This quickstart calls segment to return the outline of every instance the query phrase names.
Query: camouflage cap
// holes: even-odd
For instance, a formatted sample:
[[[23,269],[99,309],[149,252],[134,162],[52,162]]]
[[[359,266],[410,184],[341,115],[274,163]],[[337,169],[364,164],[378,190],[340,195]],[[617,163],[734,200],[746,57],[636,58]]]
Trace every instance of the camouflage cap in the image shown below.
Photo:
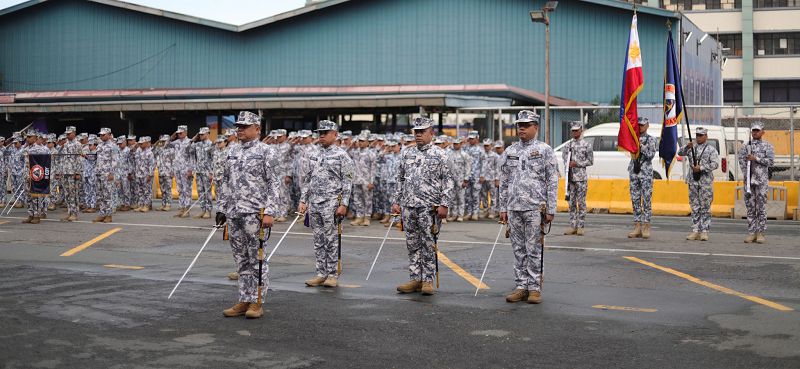
[[[222,136],[218,136],[215,141],[215,143],[220,143],[225,142],[225,138]]]
[[[369,136],[362,133],[357,136],[357,140],[360,141],[368,141]]]
[[[81,138],[88,138],[88,133],[84,132],[80,133],[78,136]]]
[[[236,130],[231,128],[230,128],[226,130],[225,135],[226,137],[235,136],[236,136]]]
[[[570,130],[572,131],[581,130],[583,127],[583,123],[580,121],[571,121],[570,124]]]
[[[368,136],[368,140],[371,142],[376,141],[377,139],[377,135],[375,134],[369,134]]]
[[[316,131],[318,132],[323,131],[338,131],[339,127],[338,127],[337,123],[330,120],[322,120],[318,122]]]
[[[540,116],[536,113],[530,110],[522,110],[517,113],[517,117],[514,122],[515,124],[520,123],[539,123]]]
[[[124,144],[126,142],[125,137],[126,136],[121,136],[117,138],[116,141],[117,144]]]
[[[479,138],[479,134],[478,131],[474,130],[471,131],[470,130],[467,137],[470,138]]]
[[[23,140],[23,138],[21,137],[14,137],[12,141],[13,143],[22,142]]]
[[[96,139],[97,137],[97,135],[93,134],[88,134],[87,138],[90,139]]]
[[[707,133],[707,129],[703,127],[697,127],[696,130],[696,135],[706,135]]]
[[[27,131],[26,132],[26,137],[37,136],[38,134],[37,130],[31,129]]]
[[[61,140],[67,139],[66,138],[68,137],[64,134],[60,135],[58,137],[59,142]]]
[[[277,129],[276,132],[277,136],[286,136],[287,134],[287,133],[286,129]]]
[[[6,141],[4,140],[7,139],[3,136],[0,136],[0,141]],[[0,142],[1,145],[2,142]]]
[[[412,130],[422,130],[426,129],[431,128],[433,124],[433,120],[427,117],[416,117],[412,122]]]
[[[760,121],[755,121],[751,123],[751,130],[763,130],[764,128],[764,124]]]
[[[187,132],[188,130],[188,126],[186,125],[179,125],[177,128],[176,132]]]
[[[76,132],[76,127],[74,126],[67,126],[65,129],[65,134],[69,133],[73,133]]]
[[[407,142],[414,142],[415,140],[414,136],[410,134],[408,134],[404,136],[404,140]]]
[[[500,140],[498,140],[494,142],[494,147],[496,148],[500,147],[504,147],[504,142]]]
[[[645,125],[649,124],[649,119],[645,117],[639,117],[638,120],[638,124],[641,125]]]
[[[209,134],[210,132],[210,131],[209,127],[201,127],[198,133],[199,134]]]
[[[291,138],[296,138],[298,135],[296,131],[291,131],[293,132],[289,132],[288,137],[288,138],[293,139]]]
[[[372,133],[371,132],[369,129],[365,129],[361,131],[360,134],[363,134],[368,136]]]
[[[397,141],[393,139],[390,139],[385,142],[386,146],[391,147],[398,145],[398,143]]]
[[[237,121],[234,123],[237,125],[260,125],[261,121],[260,123],[261,117],[254,113],[247,111],[241,111],[238,116]]]
[[[102,128],[101,128],[98,134],[101,135],[107,134],[111,134],[112,133],[110,128],[104,127]]]
[[[441,144],[445,143],[441,136],[436,136],[434,140],[433,141],[434,144]]]
[[[380,141],[384,141],[386,140],[385,135],[381,134],[377,134],[376,137],[377,140]]]
[[[456,137],[455,139],[454,137],[453,144],[462,144],[463,140],[461,137]]]
[[[306,138],[311,136],[311,134],[310,130],[302,130],[297,134],[302,138]]]
[[[485,146],[489,146],[493,145],[493,140],[489,138],[487,138],[483,140],[483,145]]]
[[[352,138],[352,131],[348,130],[347,131],[341,132],[340,135],[341,138],[344,139]]]
[[[317,132],[313,132],[311,135],[311,136],[313,139],[317,139],[319,138],[319,134]]]
[[[127,140],[134,140],[134,142],[137,138],[137,136],[135,135],[128,135],[127,138]]]
[[[164,134],[159,137],[159,141],[168,141],[170,138],[170,136],[166,134]]]

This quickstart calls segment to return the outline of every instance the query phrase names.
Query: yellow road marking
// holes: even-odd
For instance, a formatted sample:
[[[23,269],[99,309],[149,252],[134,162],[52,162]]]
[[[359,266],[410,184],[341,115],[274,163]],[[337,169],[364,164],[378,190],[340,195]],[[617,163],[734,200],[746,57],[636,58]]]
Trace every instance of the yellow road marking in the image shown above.
[[[363,286],[356,284],[343,284],[338,286],[346,288],[360,288]]]
[[[8,221],[0,221],[0,225],[6,224],[10,222]]]
[[[781,304],[777,303],[758,297],[742,293],[729,288],[714,284],[682,272],[666,267],[661,266],[635,257],[625,256],[624,258],[634,262],[649,266],[685,279],[708,288],[739,297],[781,311],[793,311],[794,309]]]
[[[141,266],[132,266],[122,265],[110,264],[106,264],[108,265],[104,265],[104,267],[111,268],[121,269],[140,270],[145,268]]]
[[[481,283],[478,278],[476,278],[472,275],[456,264],[452,261],[439,250],[438,255],[439,259],[447,266],[457,274],[463,278],[475,287],[477,288],[480,282],[480,289],[489,289],[489,286],[484,283]]]
[[[628,307],[620,306],[600,305],[594,305],[593,308],[608,310],[631,311],[634,312],[649,312],[647,313],[657,312],[657,309],[647,308],[642,308]]]
[[[67,251],[59,256],[71,256],[87,248],[100,241],[117,232],[123,229],[118,227],[110,230],[86,242]]]

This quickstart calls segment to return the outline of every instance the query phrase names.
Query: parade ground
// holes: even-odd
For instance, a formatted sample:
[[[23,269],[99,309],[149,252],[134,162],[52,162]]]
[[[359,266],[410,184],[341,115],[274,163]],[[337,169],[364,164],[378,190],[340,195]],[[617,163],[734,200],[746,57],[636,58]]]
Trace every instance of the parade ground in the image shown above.
[[[345,227],[343,241],[344,268],[338,289],[304,287],[303,280],[312,277],[314,260],[310,230],[298,222],[270,262],[270,287],[263,319],[224,318],[221,311],[237,300],[235,284],[226,277],[235,268],[229,245],[217,232],[171,300],[166,298],[211,231],[211,220],[175,219],[172,212],[116,213],[111,224],[91,224],[89,213],[73,224],[56,221],[63,211],[52,212],[40,225],[20,224],[24,209],[15,209],[0,221],[0,360],[5,368],[272,368],[449,367],[638,368],[649,367],[700,368],[800,368],[800,247],[800,228],[795,221],[769,221],[765,244],[744,244],[746,221],[714,218],[709,242],[687,241],[689,218],[655,217],[651,240],[627,239],[630,216],[589,214],[585,237],[563,236],[566,214],[558,214],[546,242],[543,304],[506,303],[503,296],[513,288],[512,255],[508,240],[501,236],[479,293],[473,295],[500,225],[491,220],[444,224],[440,237],[440,287],[434,297],[396,294],[395,285],[407,281],[407,253],[401,233],[393,229],[368,282],[365,278],[387,228],[375,222],[369,227]],[[272,250],[289,222],[275,225],[266,249]]]

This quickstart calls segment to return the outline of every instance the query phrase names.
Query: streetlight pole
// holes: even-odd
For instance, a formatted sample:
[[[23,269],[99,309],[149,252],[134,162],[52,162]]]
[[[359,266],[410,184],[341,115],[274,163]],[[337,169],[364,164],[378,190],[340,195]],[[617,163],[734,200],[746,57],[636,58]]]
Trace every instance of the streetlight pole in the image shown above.
[[[543,23],[545,27],[545,108],[544,120],[545,136],[545,143],[550,144],[551,135],[550,132],[550,33],[549,24],[550,26],[549,12],[554,12],[558,4],[558,1],[547,1],[541,11],[531,11],[530,16],[533,23]]]

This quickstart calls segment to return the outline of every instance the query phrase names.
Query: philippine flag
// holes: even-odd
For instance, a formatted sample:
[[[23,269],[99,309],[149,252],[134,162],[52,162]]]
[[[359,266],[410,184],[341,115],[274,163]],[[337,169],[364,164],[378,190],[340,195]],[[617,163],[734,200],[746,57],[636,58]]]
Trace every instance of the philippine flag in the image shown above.
[[[638,116],[637,105],[637,97],[644,85],[641,51],[640,46],[637,27],[637,17],[634,13],[632,20],[625,61],[625,66],[622,86],[620,110],[620,127],[618,137],[618,149],[627,151],[633,154],[638,154],[639,150]]]

